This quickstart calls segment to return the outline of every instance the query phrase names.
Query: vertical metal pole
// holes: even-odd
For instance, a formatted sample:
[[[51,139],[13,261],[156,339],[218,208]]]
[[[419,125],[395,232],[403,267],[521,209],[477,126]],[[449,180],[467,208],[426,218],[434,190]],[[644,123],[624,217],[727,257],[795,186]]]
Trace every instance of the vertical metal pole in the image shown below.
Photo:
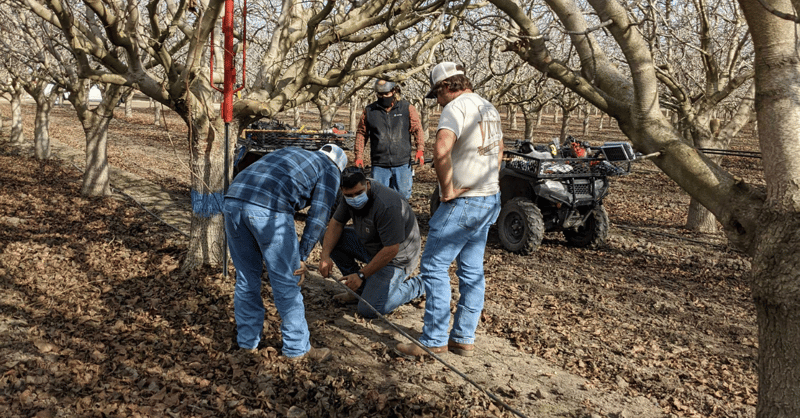
[[[229,135],[230,125],[227,121],[225,124],[224,147],[225,147],[224,154],[224,168],[223,191],[223,200],[229,185]],[[223,215],[223,277],[228,278],[228,257],[227,236],[224,230],[224,212]]]

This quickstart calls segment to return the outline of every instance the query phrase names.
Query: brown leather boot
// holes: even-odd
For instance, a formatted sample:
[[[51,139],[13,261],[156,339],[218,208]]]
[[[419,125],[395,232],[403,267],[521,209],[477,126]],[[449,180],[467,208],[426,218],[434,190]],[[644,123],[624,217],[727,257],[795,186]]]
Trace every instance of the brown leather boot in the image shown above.
[[[448,350],[453,353],[461,356],[470,357],[474,356],[474,344],[465,344],[456,342],[452,340],[448,340]]]
[[[304,354],[300,356],[288,358],[292,361],[297,361],[306,360],[315,362],[320,363],[330,359],[331,355],[330,349],[326,348],[316,348],[312,347],[309,351]]]
[[[400,343],[396,345],[396,349],[403,354],[410,356],[419,357],[429,354],[426,351],[415,344],[411,343]],[[436,354],[444,353],[448,351],[448,346],[443,346],[441,347],[427,347],[430,351]]]

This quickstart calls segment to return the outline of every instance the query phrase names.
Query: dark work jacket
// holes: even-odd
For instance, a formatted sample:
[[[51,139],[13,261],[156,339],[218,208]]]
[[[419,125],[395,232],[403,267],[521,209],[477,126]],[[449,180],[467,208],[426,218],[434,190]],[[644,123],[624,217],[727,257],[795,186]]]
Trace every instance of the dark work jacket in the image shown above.
[[[368,137],[370,141],[370,157],[372,166],[389,167],[395,167],[407,164],[411,161],[411,155],[412,147],[411,142],[409,104],[406,100],[399,100],[388,112],[375,102],[367,106],[365,110],[366,115],[365,122]]]

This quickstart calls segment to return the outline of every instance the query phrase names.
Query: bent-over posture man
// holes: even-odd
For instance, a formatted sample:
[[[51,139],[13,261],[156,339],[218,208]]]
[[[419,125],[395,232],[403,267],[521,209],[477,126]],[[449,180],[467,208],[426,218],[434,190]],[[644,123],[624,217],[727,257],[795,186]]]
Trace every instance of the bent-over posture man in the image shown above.
[[[281,149],[265,155],[242,171],[235,177],[226,194],[224,205],[225,228],[231,257],[236,270],[234,305],[238,346],[249,351],[257,348],[261,338],[265,311],[261,295],[262,265],[266,265],[275,305],[281,317],[282,353],[292,359],[307,357],[321,362],[331,356],[328,348],[311,348],[300,285],[306,270],[305,261],[324,230],[337,195],[341,173],[347,163],[347,157],[337,145],[327,144],[318,151],[310,151],[293,147]],[[295,232],[294,213],[310,206],[300,243]]]

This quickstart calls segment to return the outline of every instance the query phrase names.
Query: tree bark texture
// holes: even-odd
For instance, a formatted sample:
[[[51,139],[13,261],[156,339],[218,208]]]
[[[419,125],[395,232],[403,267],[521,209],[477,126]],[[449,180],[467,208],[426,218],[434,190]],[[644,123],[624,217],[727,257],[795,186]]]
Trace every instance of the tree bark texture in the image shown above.
[[[21,145],[25,142],[22,115],[22,91],[21,90],[11,94],[11,128],[9,140],[11,144]]]
[[[76,104],[76,110],[84,130],[86,143],[85,169],[82,182],[81,194],[85,196],[106,196],[111,194],[111,188],[109,178],[109,168],[107,156],[108,127],[114,116],[113,112],[120,95],[120,87],[116,85],[108,85],[102,99],[96,108],[90,109],[86,106],[80,107]]]
[[[761,216],[762,226],[756,247],[757,253],[753,260],[752,281],[753,298],[756,306],[758,330],[758,356],[759,398],[756,417],[768,417],[787,418],[800,416],[800,321],[800,216],[796,213],[789,218],[787,213],[769,210]]]
[[[35,126],[34,138],[35,154],[36,158],[42,160],[50,158],[51,155],[49,129],[50,123],[50,113],[52,109],[52,102],[46,99],[40,103],[37,102],[34,126]]]

